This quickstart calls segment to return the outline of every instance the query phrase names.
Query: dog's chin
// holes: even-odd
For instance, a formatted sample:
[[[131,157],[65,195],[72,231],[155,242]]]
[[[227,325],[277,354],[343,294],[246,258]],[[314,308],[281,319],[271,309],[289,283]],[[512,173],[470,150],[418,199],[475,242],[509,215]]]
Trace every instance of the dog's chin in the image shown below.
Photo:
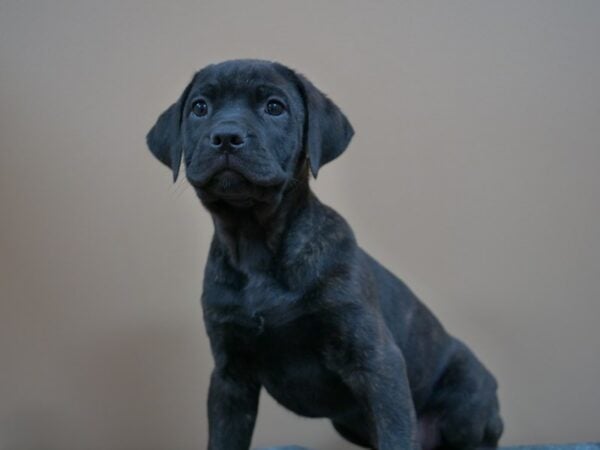
[[[265,193],[266,188],[252,183],[249,179],[237,171],[229,169],[225,169],[216,173],[201,187],[196,188],[198,194],[203,201],[210,203],[214,203],[218,202],[227,204],[233,207],[240,208],[250,208],[259,203],[265,202],[266,198]]]
[[[237,195],[249,190],[252,186],[249,180],[243,175],[237,171],[229,169],[225,169],[216,173],[210,178],[206,188],[215,193],[221,193],[225,195]]]

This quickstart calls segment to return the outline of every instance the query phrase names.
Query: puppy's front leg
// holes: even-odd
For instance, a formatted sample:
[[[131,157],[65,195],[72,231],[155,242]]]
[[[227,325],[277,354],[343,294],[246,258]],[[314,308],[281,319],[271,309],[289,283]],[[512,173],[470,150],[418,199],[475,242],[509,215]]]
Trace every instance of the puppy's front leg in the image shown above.
[[[215,368],[211,377],[208,401],[209,439],[208,450],[249,450],[256,418],[260,388],[260,384],[244,379],[238,379],[223,371]]]
[[[345,383],[351,390],[359,402],[368,421],[368,426],[373,444],[377,450],[416,450],[420,448],[418,441],[416,415],[407,377],[404,357],[396,345],[391,341],[391,337],[385,336],[382,342],[369,342],[362,339],[351,344],[351,350],[344,355],[348,358],[343,364],[340,373]]]

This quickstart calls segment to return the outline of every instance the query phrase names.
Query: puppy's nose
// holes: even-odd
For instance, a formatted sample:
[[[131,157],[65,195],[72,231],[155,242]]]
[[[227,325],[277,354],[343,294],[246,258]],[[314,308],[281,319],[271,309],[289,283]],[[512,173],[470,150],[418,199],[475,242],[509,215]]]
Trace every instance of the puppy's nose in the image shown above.
[[[240,150],[245,144],[246,140],[246,133],[239,126],[232,124],[224,124],[216,127],[209,136],[211,148],[212,146],[215,150],[226,151]]]

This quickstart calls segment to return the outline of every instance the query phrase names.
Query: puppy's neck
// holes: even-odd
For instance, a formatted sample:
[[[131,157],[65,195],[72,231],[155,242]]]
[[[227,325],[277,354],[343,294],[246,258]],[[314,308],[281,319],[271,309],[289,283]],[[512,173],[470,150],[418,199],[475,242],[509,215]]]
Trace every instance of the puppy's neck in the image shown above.
[[[308,183],[308,173],[301,177],[295,179],[286,186],[277,205],[268,205],[263,208],[226,208],[219,211],[211,211],[215,228],[215,239],[225,249],[230,264],[234,268],[246,273],[270,271],[276,257],[281,251],[281,246],[292,223],[307,210],[310,202],[314,195],[310,190]]]

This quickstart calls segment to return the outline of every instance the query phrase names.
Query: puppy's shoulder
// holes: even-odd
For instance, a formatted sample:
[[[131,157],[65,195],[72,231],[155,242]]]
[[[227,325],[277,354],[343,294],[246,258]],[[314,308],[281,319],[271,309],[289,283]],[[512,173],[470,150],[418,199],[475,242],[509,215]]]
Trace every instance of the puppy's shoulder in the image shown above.
[[[300,257],[308,257],[312,255],[316,257],[322,257],[334,253],[339,253],[346,249],[350,249],[356,246],[355,238],[351,228],[341,215],[332,208],[322,203],[314,196],[304,210],[290,226],[285,245],[287,255],[290,259],[294,260]]]
[[[327,275],[331,269],[343,265],[351,264],[356,258],[358,247],[353,233],[350,227],[340,214],[328,206],[323,204],[314,197],[290,225],[284,242],[280,268],[299,281],[308,283],[315,278],[321,278]]]

